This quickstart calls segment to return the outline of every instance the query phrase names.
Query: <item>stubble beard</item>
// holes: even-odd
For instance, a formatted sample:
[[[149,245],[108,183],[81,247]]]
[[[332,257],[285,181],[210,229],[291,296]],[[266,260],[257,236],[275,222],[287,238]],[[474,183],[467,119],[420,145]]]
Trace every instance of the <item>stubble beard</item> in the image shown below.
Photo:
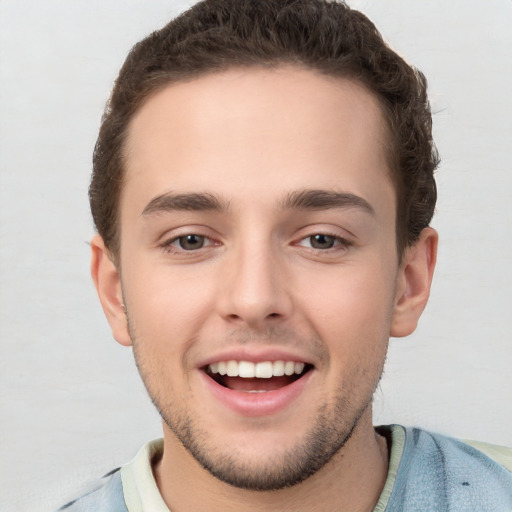
[[[324,410],[319,416],[314,425],[301,443],[286,451],[278,453],[272,457],[264,464],[257,467],[233,453],[220,453],[214,449],[208,449],[207,440],[207,433],[197,427],[190,418],[178,419],[170,422],[163,412],[159,411],[166,423],[190,454],[211,474],[223,482],[237,488],[255,491],[273,491],[297,485],[314,474],[328,463],[343,447],[350,438],[359,421],[360,416],[350,425],[342,429],[337,428],[328,421]]]
[[[140,342],[130,327],[136,365],[150,397],[163,420],[178,440],[202,467],[219,480],[237,488],[255,491],[275,491],[296,485],[310,477],[331,461],[343,448],[356,430],[364,414],[371,408],[374,392],[380,380],[383,364],[372,389],[365,400],[360,400],[358,404],[352,404],[353,389],[339,388],[333,401],[322,405],[316,412],[315,420],[310,429],[294,447],[285,451],[280,451],[272,456],[263,464],[256,465],[236,451],[236,447],[231,446],[225,451],[213,444],[207,430],[179,403],[162,396],[151,384],[154,374],[145,361],[139,349]]]

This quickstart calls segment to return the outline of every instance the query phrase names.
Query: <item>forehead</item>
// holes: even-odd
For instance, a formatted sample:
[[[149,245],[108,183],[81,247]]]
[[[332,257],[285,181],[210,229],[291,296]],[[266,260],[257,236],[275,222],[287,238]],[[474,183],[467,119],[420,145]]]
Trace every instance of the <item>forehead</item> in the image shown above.
[[[292,66],[282,66],[274,69],[245,68],[210,74],[187,82],[173,83],[149,98],[136,114],[129,125],[125,155],[126,167],[125,186],[121,199],[121,213],[128,194],[130,204],[141,211],[152,198],[167,191],[188,192],[199,190],[224,195],[228,201],[271,198],[277,193],[310,188],[346,191],[364,196],[377,179],[392,189],[387,162],[387,128],[377,99],[361,85],[351,80],[324,76],[311,70]],[[376,201],[395,201],[394,192],[386,197],[368,198]]]

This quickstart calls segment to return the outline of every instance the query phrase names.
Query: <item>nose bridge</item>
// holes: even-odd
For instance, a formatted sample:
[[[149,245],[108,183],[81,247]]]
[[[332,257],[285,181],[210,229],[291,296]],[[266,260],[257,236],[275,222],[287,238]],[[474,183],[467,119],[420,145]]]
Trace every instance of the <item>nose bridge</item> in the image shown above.
[[[271,318],[284,317],[290,312],[291,301],[284,284],[283,260],[278,251],[273,245],[271,238],[263,235],[257,236],[248,236],[238,242],[232,250],[227,262],[228,268],[228,278],[224,284],[223,298],[222,302],[223,315],[231,319],[236,319],[250,325],[255,326]]]

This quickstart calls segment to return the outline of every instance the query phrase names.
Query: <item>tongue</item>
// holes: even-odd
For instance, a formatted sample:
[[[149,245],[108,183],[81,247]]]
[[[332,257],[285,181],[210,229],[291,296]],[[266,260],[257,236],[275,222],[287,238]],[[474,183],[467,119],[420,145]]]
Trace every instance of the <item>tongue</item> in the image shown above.
[[[291,383],[293,379],[287,376],[278,377],[274,377],[266,379],[258,378],[245,378],[224,376],[221,383],[232,390],[243,391],[271,391],[279,389]]]

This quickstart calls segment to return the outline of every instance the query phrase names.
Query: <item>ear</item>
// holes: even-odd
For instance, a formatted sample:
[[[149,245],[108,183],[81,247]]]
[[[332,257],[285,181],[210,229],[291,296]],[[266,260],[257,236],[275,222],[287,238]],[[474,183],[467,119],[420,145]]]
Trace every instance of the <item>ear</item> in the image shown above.
[[[131,339],[129,334],[126,314],[123,299],[120,275],[118,270],[112,259],[111,255],[100,235],[95,235],[91,241],[91,275],[104,312],[111,327],[113,335],[117,342],[123,345],[127,346],[131,345]]]
[[[399,269],[390,335],[394,337],[403,337],[409,335],[416,329],[418,321],[428,301],[437,254],[438,234],[434,229],[427,227],[422,232],[417,242],[412,246],[406,249],[403,259]]]

